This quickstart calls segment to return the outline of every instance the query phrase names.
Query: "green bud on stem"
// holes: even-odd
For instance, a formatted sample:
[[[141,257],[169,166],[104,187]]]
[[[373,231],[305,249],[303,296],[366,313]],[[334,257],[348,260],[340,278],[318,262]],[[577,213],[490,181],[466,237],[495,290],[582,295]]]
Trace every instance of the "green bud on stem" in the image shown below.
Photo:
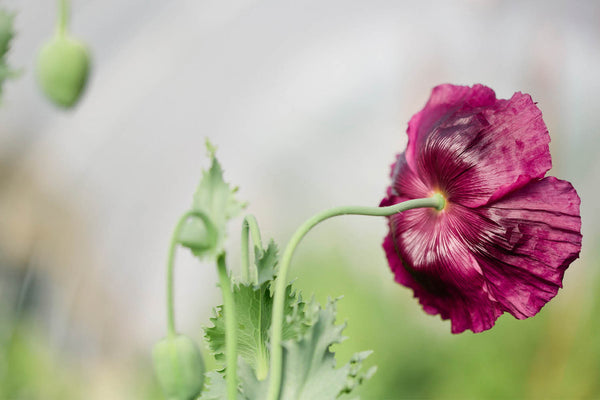
[[[173,336],[168,336],[162,339],[154,346],[153,353],[154,366],[157,377],[166,398],[170,400],[191,400],[196,398],[202,391],[204,380],[205,365],[201,354],[197,346],[193,340],[186,336],[177,334]]]
[[[42,47],[38,56],[36,69],[38,82],[43,92],[53,103],[66,108],[71,108],[77,103],[85,87],[89,75],[90,63],[89,53],[85,44],[67,34],[59,32]]]
[[[190,249],[194,252],[200,254],[211,251],[217,245],[217,235],[214,227],[212,223],[208,225],[204,220],[194,219],[189,221],[188,221],[180,233],[178,239],[180,244]]]

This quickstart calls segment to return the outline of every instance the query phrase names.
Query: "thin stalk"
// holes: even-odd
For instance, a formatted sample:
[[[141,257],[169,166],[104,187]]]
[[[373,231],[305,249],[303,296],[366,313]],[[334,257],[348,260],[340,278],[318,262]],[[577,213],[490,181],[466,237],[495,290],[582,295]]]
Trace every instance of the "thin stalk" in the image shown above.
[[[250,236],[255,247],[259,248],[259,255],[263,251],[261,235],[256,218],[252,215],[247,215],[243,221],[242,227],[241,250],[241,274],[242,282],[247,283],[256,283],[258,280],[258,273],[254,266],[251,271],[250,265],[249,242]]]
[[[64,35],[66,33],[69,21],[70,13],[70,0],[58,0],[58,7],[59,11],[58,20],[57,30],[60,35]]]
[[[337,207],[321,212],[304,222],[295,232],[288,243],[283,254],[280,268],[276,281],[272,319],[271,351],[270,374],[269,388],[267,400],[278,400],[280,391],[282,372],[282,348],[281,344],[282,338],[283,314],[285,292],[287,281],[287,274],[294,251],[304,236],[315,226],[325,220],[336,216],[345,215],[388,216],[404,211],[417,208],[435,208],[441,211],[445,205],[445,198],[438,193],[429,198],[410,200],[386,207],[345,206]]]
[[[237,324],[235,310],[235,304],[231,285],[231,281],[227,271],[225,260],[225,254],[223,253],[217,257],[217,268],[221,290],[223,295],[223,311],[225,318],[225,323],[226,363],[226,374],[227,396],[227,400],[235,400],[237,397]]]
[[[166,287],[167,297],[166,301],[167,313],[167,329],[169,337],[174,337],[176,333],[175,324],[174,297],[174,264],[176,248],[179,242],[179,237],[182,229],[187,220],[192,217],[200,218],[208,228],[212,227],[212,223],[207,215],[200,211],[196,210],[189,210],[180,217],[172,234],[169,249],[167,263],[167,272]]]

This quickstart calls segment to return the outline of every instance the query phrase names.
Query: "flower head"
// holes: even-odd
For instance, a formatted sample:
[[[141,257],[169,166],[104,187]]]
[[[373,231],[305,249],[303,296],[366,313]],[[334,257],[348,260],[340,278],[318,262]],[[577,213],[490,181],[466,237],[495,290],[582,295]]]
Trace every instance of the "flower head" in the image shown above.
[[[389,217],[389,233],[382,244],[397,282],[412,289],[426,312],[451,320],[453,333],[459,333],[467,329],[478,332],[490,329],[501,314],[506,311],[521,320],[533,316],[556,294],[562,283],[565,270],[579,255],[581,247],[579,197],[570,183],[553,177],[543,177],[551,167],[550,140],[541,112],[528,94],[516,93],[508,100],[496,99],[494,91],[480,84],[473,87],[442,85],[434,88],[425,108],[411,118],[408,128],[408,144],[405,152],[399,155],[392,167],[392,183],[380,205],[386,206],[410,199],[428,197],[435,193],[441,193],[447,202],[443,210],[424,208],[411,210]]]

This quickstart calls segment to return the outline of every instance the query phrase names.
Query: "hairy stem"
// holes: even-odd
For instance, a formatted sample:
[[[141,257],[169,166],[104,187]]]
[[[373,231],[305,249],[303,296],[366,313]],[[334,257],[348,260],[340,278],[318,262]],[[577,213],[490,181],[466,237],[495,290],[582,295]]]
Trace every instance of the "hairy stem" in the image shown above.
[[[259,249],[260,255],[263,251],[261,235],[256,218],[252,215],[247,215],[243,221],[242,227],[241,250],[241,278],[243,283],[256,283],[258,280],[258,274],[255,267],[250,270],[249,240],[251,236],[254,246]]]
[[[283,254],[280,268],[276,281],[272,319],[271,350],[270,375],[269,388],[267,400],[278,400],[280,391],[282,372],[282,335],[284,298],[287,281],[287,274],[294,251],[301,240],[314,226],[325,220],[336,216],[345,215],[388,216],[404,211],[417,208],[435,208],[441,211],[445,205],[445,200],[442,195],[436,194],[429,198],[410,200],[387,207],[342,206],[323,211],[304,222],[296,231],[288,243]]]
[[[217,268],[221,290],[223,295],[223,311],[225,318],[226,367],[226,374],[227,396],[227,400],[236,400],[237,396],[237,326],[235,310],[235,304],[231,285],[231,281],[227,271],[225,260],[225,254],[223,253],[217,257]]]

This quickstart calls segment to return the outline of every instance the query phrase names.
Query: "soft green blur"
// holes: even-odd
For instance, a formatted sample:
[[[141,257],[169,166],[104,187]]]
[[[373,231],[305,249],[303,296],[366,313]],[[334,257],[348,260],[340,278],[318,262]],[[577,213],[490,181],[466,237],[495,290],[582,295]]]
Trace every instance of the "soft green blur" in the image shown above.
[[[34,322],[26,319],[11,319],[4,315],[0,315],[0,399],[13,400],[33,400],[52,399],[69,400],[110,398],[116,394],[125,398],[155,400],[164,400],[162,393],[154,377],[151,364],[145,355],[140,355],[134,363],[129,362],[127,367],[111,364],[104,366],[98,363],[90,372],[90,366],[86,363],[78,362],[70,355],[57,350],[56,347]]]

